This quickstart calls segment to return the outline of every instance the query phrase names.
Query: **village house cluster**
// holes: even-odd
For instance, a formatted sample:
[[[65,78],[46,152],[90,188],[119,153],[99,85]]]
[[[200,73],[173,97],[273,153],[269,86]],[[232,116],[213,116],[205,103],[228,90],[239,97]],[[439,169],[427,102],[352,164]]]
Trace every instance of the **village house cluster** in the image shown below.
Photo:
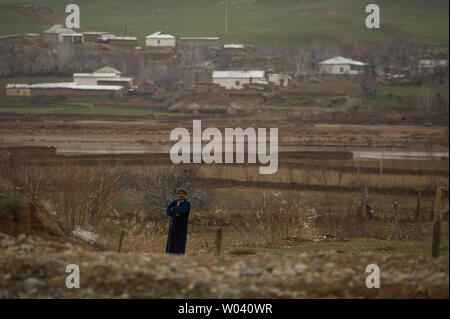
[[[133,93],[137,88],[133,83],[133,77],[121,77],[121,72],[110,67],[106,67],[90,73],[73,73],[73,82],[67,83],[13,84],[8,84],[6,88],[6,94],[16,96],[51,95],[73,95],[80,94],[99,95]],[[210,91],[213,86],[229,91],[252,89],[262,90],[268,87],[286,88],[291,84],[293,77],[288,73],[278,73],[271,70],[236,70],[219,69],[211,71],[211,83],[196,83],[199,91],[206,85]],[[94,42],[114,45],[139,50],[143,50],[138,44],[138,37],[124,36],[117,36],[108,32],[92,31],[81,32],[69,29],[62,25],[55,25],[44,31],[42,35],[36,33],[20,34],[1,36],[0,40],[10,40],[21,39],[34,42],[41,41],[71,45],[80,45],[85,42]],[[145,37],[145,47],[150,48],[172,50],[180,49],[186,51],[197,49],[202,49],[208,52],[220,50],[221,54],[225,56],[245,56],[253,53],[257,50],[254,46],[243,44],[221,44],[218,37],[179,37],[159,31]],[[317,63],[318,75],[329,76],[357,76],[367,72],[370,67],[367,63],[340,56],[335,56]],[[418,61],[417,71],[421,74],[433,74],[437,68],[448,68],[448,60],[423,59]],[[405,74],[397,73],[385,73],[386,79],[401,78]]]
[[[83,95],[121,95],[128,90],[133,90],[134,88],[132,78],[124,77],[121,76],[121,72],[111,67],[105,67],[90,73],[73,73],[73,82],[44,83],[30,84],[7,84],[6,89],[6,95],[11,96],[42,96]]]

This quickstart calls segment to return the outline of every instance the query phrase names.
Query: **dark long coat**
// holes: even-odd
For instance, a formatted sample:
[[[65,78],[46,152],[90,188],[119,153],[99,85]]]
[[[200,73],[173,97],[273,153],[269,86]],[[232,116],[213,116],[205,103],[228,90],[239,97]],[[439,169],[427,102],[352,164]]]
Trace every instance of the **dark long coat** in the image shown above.
[[[167,215],[171,217],[171,220],[166,247],[166,253],[182,254],[186,253],[185,252],[187,237],[188,225],[188,221],[190,209],[190,204],[188,200],[184,199],[178,207],[177,204],[178,200],[175,200],[170,203],[167,209]]]

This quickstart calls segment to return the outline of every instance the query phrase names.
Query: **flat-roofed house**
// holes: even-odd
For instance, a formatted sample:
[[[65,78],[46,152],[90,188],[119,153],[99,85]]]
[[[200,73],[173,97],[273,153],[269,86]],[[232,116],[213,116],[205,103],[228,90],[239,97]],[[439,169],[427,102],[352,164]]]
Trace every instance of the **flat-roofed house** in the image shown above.
[[[137,38],[135,37],[128,37],[122,36],[124,37],[115,36],[111,36],[113,37],[108,37],[106,42],[110,43],[111,44],[125,46],[131,46],[135,47],[137,44]]]
[[[74,84],[75,83],[82,85],[119,85],[124,87],[129,88],[133,86],[133,78],[126,77],[122,77],[120,71],[111,67],[107,66],[90,73],[73,73]]]
[[[133,78],[127,77],[98,77],[97,80],[97,85],[119,85],[127,88],[128,89],[132,87],[133,85]]]
[[[176,43],[176,39],[173,35],[167,34],[161,31],[159,31],[146,37],[146,46],[149,47],[175,47]]]
[[[422,59],[418,61],[418,71],[423,74],[434,74],[437,69],[448,69],[449,64],[448,60],[443,59],[439,60],[427,59]]]
[[[61,35],[63,40],[62,42],[65,43],[82,43],[83,41],[83,35],[80,33],[75,33],[71,34],[63,34]]]
[[[288,74],[278,73],[269,73],[268,76],[268,82],[271,83],[272,83],[277,86],[286,87],[289,85],[289,81],[292,79]]]
[[[180,46],[185,49],[194,48],[200,47],[215,48],[219,47],[219,38],[217,37],[183,37],[179,39],[180,43]]]
[[[266,81],[265,76],[265,71],[257,70],[252,70],[248,71],[213,71],[212,77],[213,83],[218,84],[227,89],[243,89],[245,84],[260,83],[263,81]]]
[[[362,62],[338,56],[328,59],[323,61],[319,63],[319,74],[338,75],[356,75],[364,73],[367,66],[367,64]]]
[[[8,84],[6,87],[6,95],[11,96],[54,96],[77,95],[85,96],[86,95],[103,95],[118,94],[120,95],[124,93],[124,86],[100,85],[82,85],[72,82],[62,82],[60,83],[49,83],[27,84]]]
[[[73,76],[73,82],[82,85],[97,85],[98,79],[101,78],[103,79],[108,78],[116,78],[116,75],[113,73],[96,73],[98,74],[92,73],[74,73]]]
[[[63,35],[70,34],[74,34],[78,33],[71,29],[69,29],[64,26],[60,24],[56,25],[54,25],[50,28],[45,31],[44,30],[43,37],[44,41],[57,42],[63,42]]]
[[[99,41],[102,42],[106,43],[110,41],[108,40],[116,36],[113,35],[113,34],[106,33],[99,36]]]
[[[48,83],[26,84],[8,84],[6,87],[6,95],[11,96],[53,96],[76,95],[105,95],[116,94],[121,95],[128,91],[136,89],[133,85],[133,78],[126,77],[122,77],[120,71],[111,67],[107,66],[90,73],[73,73],[73,82]]]
[[[107,34],[109,33],[105,32],[96,32],[92,31],[90,32],[83,32],[83,37],[84,41],[95,42],[100,42],[100,36]]]
[[[225,55],[232,56],[239,56],[247,54],[252,52],[255,51],[255,47],[251,46],[252,45],[240,44],[224,44],[222,50],[222,51]]]

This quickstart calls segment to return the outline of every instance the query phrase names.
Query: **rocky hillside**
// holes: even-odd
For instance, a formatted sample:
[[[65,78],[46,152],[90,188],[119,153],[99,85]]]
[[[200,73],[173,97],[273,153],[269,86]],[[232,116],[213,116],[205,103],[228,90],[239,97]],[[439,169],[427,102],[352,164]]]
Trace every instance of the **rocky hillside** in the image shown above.
[[[449,298],[449,257],[433,258],[392,256],[370,253],[356,255],[335,250],[277,256],[215,256],[211,255],[179,256],[160,254],[121,254],[110,251],[100,251],[97,246],[67,235],[53,217],[43,206],[20,190],[3,183],[0,187],[0,298],[221,298]],[[381,272],[379,289],[367,289],[365,283],[367,274],[365,270],[368,264],[378,264]],[[80,289],[70,289],[66,288],[66,267],[70,264],[77,264],[80,270]]]
[[[46,241],[34,235],[13,237],[1,233],[0,238],[0,298],[191,298],[449,298],[449,256],[436,259],[389,256],[369,253],[356,256],[333,251],[321,251],[293,256],[275,257],[253,256],[226,257],[206,256],[176,256],[157,254],[120,254],[113,252],[93,252],[71,244]],[[369,289],[365,287],[366,266],[373,263],[380,266],[380,289]],[[80,269],[80,289],[68,289],[65,285],[66,275],[65,271],[68,264],[77,264]]]

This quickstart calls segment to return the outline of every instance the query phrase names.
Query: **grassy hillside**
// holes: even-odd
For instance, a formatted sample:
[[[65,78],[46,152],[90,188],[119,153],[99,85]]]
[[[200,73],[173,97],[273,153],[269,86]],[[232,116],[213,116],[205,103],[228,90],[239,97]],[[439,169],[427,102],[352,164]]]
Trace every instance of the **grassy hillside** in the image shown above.
[[[79,0],[75,3],[81,6],[81,25],[88,29],[109,31],[119,35],[126,34],[142,37],[161,29],[179,36],[220,36],[224,41],[243,42],[261,45],[281,45],[296,46],[317,41],[389,41],[399,38],[425,43],[439,43],[448,44],[448,31],[449,21],[447,0],[380,0],[376,2],[381,8],[381,29],[366,29],[364,23],[366,15],[365,6],[371,2],[360,0],[228,0],[229,33],[225,36],[224,23],[224,2],[219,0],[132,0],[128,1],[112,0]],[[14,13],[16,5],[23,2],[18,0],[0,0],[0,32],[4,34],[20,32],[40,32],[48,26],[38,21],[20,17]],[[66,2],[55,0],[39,0],[30,2],[49,7],[57,13],[64,16]]]

